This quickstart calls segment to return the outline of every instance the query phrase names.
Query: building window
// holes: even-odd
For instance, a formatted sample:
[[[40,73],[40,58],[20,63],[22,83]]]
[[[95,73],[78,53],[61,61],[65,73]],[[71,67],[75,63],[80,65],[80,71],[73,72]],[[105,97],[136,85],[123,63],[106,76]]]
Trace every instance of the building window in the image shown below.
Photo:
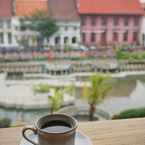
[[[145,46],[145,34],[142,34],[142,38],[143,46]]]
[[[8,43],[11,44],[12,44],[12,34],[10,33],[8,33]]]
[[[15,30],[19,30],[19,26],[15,26]]]
[[[64,27],[65,31],[68,31],[68,26],[66,26]]]
[[[123,39],[124,41],[128,41],[128,32],[127,30],[124,34],[124,38]]]
[[[20,30],[22,31],[26,31],[26,27],[24,26],[20,26]]]
[[[119,18],[118,17],[114,17],[114,26],[120,25],[119,24]]]
[[[128,26],[129,22],[129,18],[127,17],[125,17],[124,20],[124,25],[127,26]]]
[[[60,44],[60,37],[58,36],[56,37],[55,38],[55,42],[56,46],[58,44]]]
[[[49,41],[49,37],[47,37],[47,43],[49,43],[50,39]]]
[[[75,44],[77,42],[77,38],[75,37],[73,37],[72,40],[72,44]]]
[[[107,24],[107,17],[105,16],[104,15],[101,19],[101,24],[104,26],[108,25]]]
[[[91,42],[95,42],[96,40],[96,34],[95,33],[91,33]]]
[[[94,16],[92,16],[91,20],[91,24],[92,26],[96,26],[96,17]]]
[[[105,32],[101,34],[101,44],[103,44],[103,45],[107,43],[107,33]]]
[[[68,37],[64,37],[64,44],[67,44],[68,42]]]
[[[3,44],[4,42],[4,34],[2,33],[0,33],[0,44]]]
[[[81,21],[82,26],[86,25],[86,17],[84,16],[82,16]]]
[[[75,26],[73,28],[75,32],[77,29],[77,27]]]
[[[86,42],[86,34],[84,33],[82,33],[82,42]]]
[[[113,41],[117,42],[118,40],[118,34],[119,33],[115,32],[113,34]]]
[[[137,26],[139,25],[139,19],[140,18],[136,17],[134,19],[134,25]]]
[[[135,32],[133,34],[133,42],[137,42],[138,40],[138,34],[139,33]]]
[[[3,28],[4,24],[4,23],[1,19],[0,21],[0,28]]]
[[[11,20],[7,20],[7,27],[8,29],[11,28]]]

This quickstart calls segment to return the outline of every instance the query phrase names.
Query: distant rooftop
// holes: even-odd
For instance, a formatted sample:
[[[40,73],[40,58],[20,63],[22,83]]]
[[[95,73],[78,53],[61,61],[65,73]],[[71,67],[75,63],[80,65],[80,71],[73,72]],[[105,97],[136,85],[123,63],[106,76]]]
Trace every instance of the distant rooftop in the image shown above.
[[[55,19],[55,20],[62,21],[74,21],[79,19],[79,14],[78,16],[76,5],[76,1],[74,0],[16,0],[16,16],[20,16],[21,17],[26,16],[30,16],[34,14],[37,10],[47,11],[51,17]]]
[[[73,21],[77,20],[75,21],[79,20],[79,16],[77,10],[76,4],[76,0],[48,0],[49,11],[51,16],[55,19],[57,20],[68,21]]]
[[[30,16],[34,14],[35,12],[40,10],[44,11],[48,11],[48,1],[46,0],[16,0],[16,16]]]
[[[141,15],[143,14],[143,10],[140,4],[139,0],[77,0],[78,4],[78,10],[80,14],[106,14],[121,15],[119,14],[124,15],[124,14],[127,15]]]
[[[12,15],[12,0],[0,0],[0,16],[1,18],[6,17],[11,17]]]

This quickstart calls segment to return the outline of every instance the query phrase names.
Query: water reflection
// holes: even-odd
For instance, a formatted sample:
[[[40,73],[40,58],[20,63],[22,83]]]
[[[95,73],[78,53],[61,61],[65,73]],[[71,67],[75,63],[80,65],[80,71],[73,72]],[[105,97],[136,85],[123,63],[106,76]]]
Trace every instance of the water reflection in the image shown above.
[[[49,111],[48,110],[48,109],[32,110],[15,109],[0,108],[0,116],[1,118],[6,117],[10,118],[12,121],[13,122],[21,121],[28,122],[32,124],[34,124],[36,120],[40,117],[44,115],[47,115]]]
[[[118,113],[123,110],[131,108],[145,107],[145,76],[141,75],[143,76],[132,76],[121,78],[113,78],[113,80],[111,82],[113,86],[113,90],[108,94],[108,96],[98,107],[103,110],[111,114],[112,115]],[[48,113],[48,109],[43,109],[33,110],[13,109],[0,108],[0,117],[7,117],[12,119],[13,121],[20,120],[27,122],[32,123],[37,120],[40,116],[46,115]],[[82,88],[77,88],[76,93],[76,99],[80,99],[82,95]],[[79,78],[80,80],[83,78]]]
[[[113,115],[120,112],[121,111],[128,109],[133,108],[145,107],[145,83],[140,81],[137,81],[135,89],[132,91],[130,95],[125,97],[126,96],[118,97],[110,97],[105,99],[98,107],[109,113],[111,114],[109,115]],[[129,84],[127,85],[131,85],[133,84]]]

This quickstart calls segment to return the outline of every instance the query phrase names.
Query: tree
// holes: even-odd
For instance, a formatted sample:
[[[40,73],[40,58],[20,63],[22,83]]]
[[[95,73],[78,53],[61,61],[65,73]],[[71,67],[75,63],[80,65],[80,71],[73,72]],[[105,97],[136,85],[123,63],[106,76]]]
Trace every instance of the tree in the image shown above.
[[[53,113],[59,110],[63,104],[64,99],[64,95],[67,94],[74,95],[74,85],[69,85],[63,88],[55,87],[51,87],[47,84],[38,84],[39,85],[35,85],[33,88],[34,92],[39,93],[49,93],[48,99],[50,103],[51,106],[50,111],[51,109],[51,113]]]
[[[37,37],[38,47],[41,48],[43,47],[43,42],[44,38],[48,38],[58,30],[58,27],[55,21],[56,20],[51,19],[48,14],[47,12],[43,11],[37,11],[35,14],[30,17],[25,17],[24,20],[21,21],[21,28],[25,30],[25,29],[29,29],[33,31],[38,32]]]
[[[91,76],[90,81],[90,86],[84,85],[83,95],[86,99],[88,102],[90,107],[89,108],[89,120],[92,121],[93,121],[95,110],[96,112],[96,105],[102,101],[106,96],[106,95],[112,88],[112,87],[108,82],[107,80],[111,79],[107,76],[102,75],[104,74],[95,74]]]
[[[29,37],[23,36],[21,36],[18,40],[17,38],[17,42],[21,47],[22,48],[26,50],[29,48]]]

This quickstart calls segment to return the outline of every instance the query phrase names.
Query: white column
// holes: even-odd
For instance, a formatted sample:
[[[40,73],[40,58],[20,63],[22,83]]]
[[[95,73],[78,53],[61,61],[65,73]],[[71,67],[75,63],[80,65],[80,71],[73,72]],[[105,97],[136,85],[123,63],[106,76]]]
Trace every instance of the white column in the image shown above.
[[[58,36],[60,37],[60,45],[63,46],[64,44],[64,36],[62,35]]]
[[[4,44],[2,45],[6,46],[10,45],[8,43],[8,33],[7,32],[3,32],[3,34]]]

